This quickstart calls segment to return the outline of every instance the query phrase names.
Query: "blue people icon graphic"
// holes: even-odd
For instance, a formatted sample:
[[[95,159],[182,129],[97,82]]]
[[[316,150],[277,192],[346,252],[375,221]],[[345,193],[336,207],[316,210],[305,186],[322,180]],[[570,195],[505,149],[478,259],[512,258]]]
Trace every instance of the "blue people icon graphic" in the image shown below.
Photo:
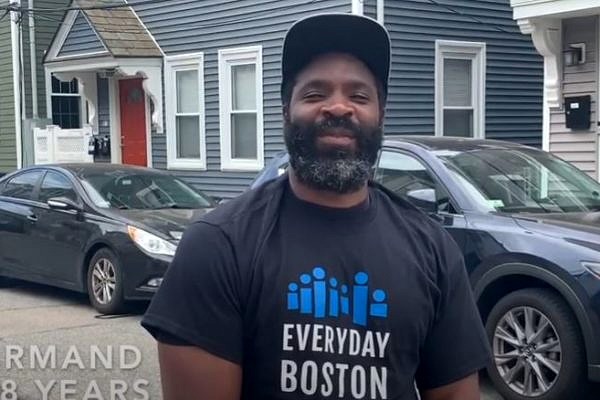
[[[354,324],[366,327],[369,317],[378,318],[388,318],[387,293],[381,289],[375,289],[370,296],[369,281],[369,275],[365,272],[359,272],[354,275],[354,282],[350,285],[342,284],[334,277],[328,277],[326,270],[323,266],[315,266],[310,273],[301,274],[299,278],[300,283],[292,282],[288,285],[287,302],[287,308],[291,311],[298,311],[302,314],[311,315],[317,319],[329,317],[338,318],[342,315],[351,315]]]

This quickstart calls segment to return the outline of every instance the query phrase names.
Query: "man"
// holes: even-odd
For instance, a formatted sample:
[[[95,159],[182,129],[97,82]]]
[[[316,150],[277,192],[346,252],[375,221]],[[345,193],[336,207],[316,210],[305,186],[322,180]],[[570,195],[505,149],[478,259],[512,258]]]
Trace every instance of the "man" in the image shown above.
[[[174,260],[142,323],[157,339],[165,400],[312,399],[417,399],[415,384],[425,400],[471,400],[479,398],[477,371],[490,360],[487,342],[469,287],[461,255],[449,235],[431,219],[368,179],[380,148],[390,60],[390,40],[385,28],[369,18],[344,14],[324,14],[299,21],[287,32],[282,61],[282,92],[285,142],[290,155],[290,173],[236,198],[190,226],[183,237]]]

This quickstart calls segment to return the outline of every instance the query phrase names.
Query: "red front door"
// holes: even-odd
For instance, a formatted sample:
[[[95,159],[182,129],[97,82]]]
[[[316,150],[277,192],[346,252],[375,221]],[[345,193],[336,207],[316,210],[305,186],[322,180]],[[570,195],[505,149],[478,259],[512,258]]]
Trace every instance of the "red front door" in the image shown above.
[[[129,79],[119,80],[120,112],[122,145],[122,163],[127,164],[143,166],[147,166],[147,150],[145,94],[142,83],[142,78],[138,79]]]

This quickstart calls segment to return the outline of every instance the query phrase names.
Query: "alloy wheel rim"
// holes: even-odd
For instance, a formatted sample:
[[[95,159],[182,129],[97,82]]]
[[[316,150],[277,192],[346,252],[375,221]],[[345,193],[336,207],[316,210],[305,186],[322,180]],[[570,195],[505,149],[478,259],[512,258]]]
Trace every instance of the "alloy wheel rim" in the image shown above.
[[[560,339],[555,328],[547,316],[536,308],[524,306],[511,309],[497,323],[493,341],[493,349],[496,367],[504,382],[515,392],[522,396],[535,397],[542,396],[550,390],[559,377],[562,363],[562,351]]]
[[[115,268],[111,261],[105,258],[100,258],[94,265],[92,273],[92,288],[94,297],[98,303],[105,305],[110,303],[113,297],[116,285],[116,279]]]

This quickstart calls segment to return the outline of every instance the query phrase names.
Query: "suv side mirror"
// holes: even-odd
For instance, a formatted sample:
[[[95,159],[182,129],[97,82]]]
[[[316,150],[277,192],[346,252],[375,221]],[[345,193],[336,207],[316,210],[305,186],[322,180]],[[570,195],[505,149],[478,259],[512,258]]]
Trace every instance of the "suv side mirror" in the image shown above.
[[[81,211],[83,207],[76,202],[66,197],[54,197],[47,200],[47,203],[50,208],[60,210],[74,210]]]
[[[435,189],[431,188],[424,189],[412,190],[407,193],[408,200],[414,204],[417,207],[428,213],[438,213],[438,206]]]

